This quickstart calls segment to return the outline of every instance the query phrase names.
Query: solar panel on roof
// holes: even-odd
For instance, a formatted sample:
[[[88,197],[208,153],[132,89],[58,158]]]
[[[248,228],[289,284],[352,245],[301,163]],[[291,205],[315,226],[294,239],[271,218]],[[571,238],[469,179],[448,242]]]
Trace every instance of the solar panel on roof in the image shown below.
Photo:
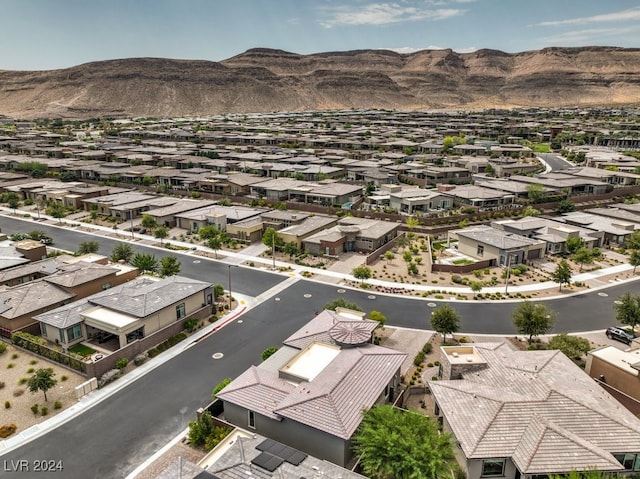
[[[256,446],[256,449],[278,457],[291,464],[297,466],[307,457],[307,454],[278,442],[271,439],[266,439]]]
[[[260,467],[270,472],[275,471],[284,461],[282,458],[263,451],[256,458],[252,459],[251,463]]]

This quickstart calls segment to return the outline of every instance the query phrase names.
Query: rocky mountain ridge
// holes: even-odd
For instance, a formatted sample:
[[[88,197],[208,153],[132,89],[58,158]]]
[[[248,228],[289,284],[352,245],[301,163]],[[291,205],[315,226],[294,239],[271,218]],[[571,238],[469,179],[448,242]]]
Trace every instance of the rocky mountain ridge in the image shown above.
[[[279,50],[256,48],[220,62],[150,58],[138,58],[93,62],[65,69],[44,71],[0,71],[0,114],[21,118],[46,117],[127,117],[136,116],[169,117],[232,113],[364,108],[397,109],[473,109],[484,108],[633,105],[640,103],[640,50],[611,47],[553,48],[511,54],[494,50],[479,50],[472,53],[457,53],[451,50],[422,50],[408,55],[386,50],[362,50],[301,55]]]

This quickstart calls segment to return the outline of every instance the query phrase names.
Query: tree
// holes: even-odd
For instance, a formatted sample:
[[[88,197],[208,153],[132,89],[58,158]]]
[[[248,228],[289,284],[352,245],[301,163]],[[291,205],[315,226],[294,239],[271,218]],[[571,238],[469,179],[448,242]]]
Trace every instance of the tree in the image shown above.
[[[154,254],[140,253],[136,253],[131,260],[130,264],[138,269],[140,273],[151,272],[156,272],[158,268],[158,261]]]
[[[368,319],[376,321],[380,322],[378,327],[384,327],[385,324],[387,319],[385,315],[378,311],[373,310],[368,314]]]
[[[220,236],[221,235],[216,235],[216,236],[209,238],[207,242],[207,246],[214,251],[215,257],[218,260],[218,256],[217,252],[222,246],[222,240]]]
[[[181,264],[175,256],[165,256],[160,261],[160,275],[163,277],[172,276],[176,275],[180,272],[181,268]]]
[[[572,276],[572,272],[571,268],[569,264],[566,260],[562,259],[558,264],[555,270],[552,274],[551,277],[553,281],[559,284],[559,291],[561,291],[562,285],[565,284],[570,285]]]
[[[634,231],[626,240],[625,246],[629,249],[636,250],[640,250],[640,231]]]
[[[413,257],[411,251],[404,251],[403,256],[402,256],[404,261],[408,263],[412,261]]]
[[[471,290],[475,293],[480,292],[484,286],[484,283],[481,281],[472,281],[470,284],[470,286]]]
[[[401,234],[401,235],[397,237],[395,244],[399,246],[402,249],[406,248],[411,242],[409,238],[405,234]]]
[[[100,248],[100,244],[96,241],[86,241],[80,243],[78,248],[77,255],[92,254],[97,253]]]
[[[613,304],[616,311],[616,320],[623,324],[631,327],[635,331],[636,324],[640,323],[640,296],[626,292]]]
[[[460,316],[456,309],[446,304],[434,309],[430,317],[431,327],[443,336],[443,342],[446,342],[446,335],[455,333],[459,330]]]
[[[169,233],[169,228],[165,226],[158,226],[154,231],[154,236],[156,239],[160,239],[161,246],[163,243],[163,239],[167,238],[167,237]]]
[[[286,243],[285,243],[283,248],[283,252],[291,258],[299,253],[299,252],[298,248],[294,242],[288,242]]]
[[[514,319],[514,324],[519,334],[528,335],[528,343],[531,344],[533,337],[549,332],[552,328],[555,321],[555,313],[544,305],[539,303],[534,303],[528,300],[523,300],[514,311],[512,315]]]
[[[575,207],[574,203],[567,199],[564,199],[558,203],[556,210],[557,213],[565,213],[569,212],[574,211]]]
[[[542,184],[536,183],[532,183],[527,186],[527,190],[528,198],[532,203],[536,203],[540,202],[543,198],[545,194],[545,188]]]
[[[16,212],[17,207],[18,209],[20,198],[17,193],[13,192],[9,192],[6,196],[6,201],[9,207],[14,210],[14,215]]]
[[[406,219],[406,225],[409,230],[412,231],[420,224],[419,220],[415,217],[411,216]]]
[[[279,236],[276,230],[272,227],[268,227],[265,231],[262,238],[262,243],[271,248],[275,248],[279,247],[282,241]]]
[[[358,304],[348,301],[343,298],[338,298],[324,305],[323,309],[331,310],[335,311],[339,307],[349,309],[356,311],[362,311],[362,308]]]
[[[155,218],[147,214],[143,214],[141,220],[141,226],[144,228],[149,229],[153,229],[157,227],[157,222]]]
[[[113,249],[110,258],[112,262],[124,261],[124,262],[128,263],[133,255],[133,249],[131,245],[127,243],[118,243]]]
[[[573,255],[573,260],[579,264],[580,264],[580,272],[582,272],[583,266],[585,264],[590,264],[594,262],[594,252],[588,248],[583,246],[578,249]]]
[[[43,391],[45,401],[48,401],[46,393],[48,390],[53,388],[57,384],[57,380],[54,378],[55,374],[54,370],[51,368],[38,368],[32,376],[28,379],[27,384],[31,392],[34,393],[38,391]]]
[[[207,225],[199,229],[197,233],[202,240],[208,240],[217,236],[220,234],[220,230],[214,225]]]
[[[66,216],[66,210],[63,204],[57,202],[53,202],[47,209],[46,212],[51,216],[59,220],[60,224],[61,223],[61,219]]]
[[[586,339],[576,336],[570,336],[565,333],[563,333],[553,337],[549,342],[549,349],[555,349],[559,350],[572,360],[580,360],[591,348],[590,342]]]
[[[366,266],[362,265],[357,267],[352,270],[352,275],[357,279],[361,280],[361,284],[364,284],[364,281],[371,278],[372,274],[372,272],[370,268]]]
[[[633,272],[635,275],[637,266],[640,266],[640,249],[632,249],[629,255],[629,264],[633,266],[634,267]]]
[[[387,263],[389,263],[393,260],[395,256],[392,251],[387,251],[384,253],[384,257],[387,261]]]
[[[361,464],[365,474],[373,479],[408,478],[438,479],[451,476],[450,463],[454,457],[450,435],[439,431],[437,422],[425,415],[399,409],[389,405],[376,405],[366,412],[363,419],[354,436],[353,443],[355,453],[361,457]]]
[[[566,251],[570,254],[574,254],[578,249],[584,246],[584,242],[581,238],[577,236],[573,236],[566,239],[565,243],[565,247]]]
[[[525,217],[531,217],[540,215],[540,211],[536,209],[529,205],[524,208],[522,212],[522,216]]]
[[[214,298],[216,299],[224,296],[225,293],[224,286],[218,283],[213,286]]]

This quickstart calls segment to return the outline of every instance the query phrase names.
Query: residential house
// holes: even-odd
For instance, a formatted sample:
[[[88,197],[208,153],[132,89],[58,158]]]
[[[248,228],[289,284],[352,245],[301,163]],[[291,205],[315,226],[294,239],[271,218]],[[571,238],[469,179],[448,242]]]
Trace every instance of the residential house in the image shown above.
[[[314,255],[325,255],[336,256],[343,252],[350,252],[355,251],[371,253],[394,239],[398,233],[399,225],[395,223],[354,217],[347,217],[339,220],[336,226],[321,231],[303,240],[304,250]]]
[[[145,214],[155,219],[158,225],[170,227],[176,227],[178,223],[178,216],[187,212],[205,208],[214,205],[215,201],[198,200],[185,198],[181,198],[175,203],[171,205],[148,210]]]
[[[179,276],[173,276],[160,280],[145,277],[141,277],[55,309],[43,312],[33,318],[40,323],[42,337],[66,348],[104,334],[117,336],[120,348],[134,340],[146,337],[177,321],[197,313],[206,307],[210,309],[213,302],[213,294],[210,283]]]
[[[640,471],[640,420],[627,410],[570,360],[559,351],[515,351],[506,343],[478,343],[471,346],[442,347],[439,381],[428,381],[436,404],[435,413],[445,432],[451,433],[457,446],[458,460],[469,479],[496,477],[508,479],[543,479],[552,474],[564,475],[572,471],[598,470],[615,473]]]
[[[372,344],[372,334],[377,325],[374,321],[363,319],[364,313],[339,309],[335,312],[325,310],[284,341],[284,345],[274,354],[258,366],[252,366],[216,395],[224,404],[224,417],[229,422],[314,456],[342,466],[348,463],[352,456],[351,439],[362,419],[364,411],[376,404],[394,401],[400,382],[400,367],[407,354]]]
[[[328,229],[336,224],[338,220],[336,217],[333,217],[321,215],[316,215],[314,216],[310,216],[301,223],[289,226],[278,231],[278,235],[284,243],[294,243],[298,249],[302,248],[303,240],[312,235],[322,230]]]
[[[412,188],[410,189],[400,189],[389,194],[389,207],[401,213],[411,215],[431,212],[451,208],[453,205],[453,199],[437,190],[430,190],[419,188]]]
[[[575,226],[579,226],[592,231],[599,231],[604,233],[603,247],[611,244],[622,245],[632,233],[640,228],[639,224],[619,220],[584,212],[570,212],[557,217],[556,220],[560,222]]]
[[[55,270],[49,274],[44,275],[52,265],[47,263],[37,274],[43,276],[28,282],[24,282],[11,286],[0,286],[0,300],[3,304],[0,308],[0,328],[4,335],[17,330],[22,330],[33,333],[40,331],[34,316],[66,304],[73,300],[79,299],[124,283],[133,279],[137,276],[137,269],[126,265],[112,265],[108,266],[93,262],[68,260],[68,262],[60,262],[55,266]],[[36,276],[36,272],[31,276],[21,276],[22,280]]]
[[[636,339],[626,351],[610,345],[601,347],[588,352],[585,369],[586,373],[591,377],[599,381],[604,388],[636,414],[640,414],[640,340]]]
[[[514,195],[510,193],[480,186],[470,185],[439,185],[438,191],[447,196],[451,197],[455,205],[467,205],[479,208],[498,208],[510,205],[514,203]]]
[[[211,225],[215,225],[220,231],[226,231],[228,223],[234,223],[258,217],[258,216],[266,210],[244,206],[224,206],[214,205],[184,212],[176,215],[177,227],[188,230],[195,233],[204,226]]]
[[[492,265],[505,266],[521,264],[531,260],[543,258],[546,250],[546,245],[544,241],[525,237],[517,234],[508,233],[490,226],[477,226],[469,228],[449,231],[449,237],[458,239],[458,251],[478,260],[490,260]]]

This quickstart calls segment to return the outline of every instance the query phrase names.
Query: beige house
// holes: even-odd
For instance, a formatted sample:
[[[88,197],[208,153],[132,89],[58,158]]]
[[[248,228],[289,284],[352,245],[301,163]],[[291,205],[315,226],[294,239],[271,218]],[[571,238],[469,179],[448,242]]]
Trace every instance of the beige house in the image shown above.
[[[42,336],[52,342],[67,347],[101,335],[113,335],[117,337],[121,348],[135,339],[139,339],[158,331],[174,322],[196,313],[213,303],[212,284],[179,276],[173,276],[160,280],[143,277],[86,298],[34,317],[40,323]]]
[[[457,444],[456,455],[468,478],[543,479],[552,474],[566,474],[572,471],[598,470],[607,472],[629,474],[640,471],[640,420],[619,403],[562,353],[558,351],[515,351],[507,343],[477,343],[472,346],[441,347],[440,381],[428,381],[436,404],[435,413],[444,430],[452,434]]]
[[[636,339],[632,343],[630,348],[624,351],[612,346],[605,346],[589,352],[587,358],[585,370],[588,375],[600,381],[609,388],[631,398],[640,405],[640,340]]]

